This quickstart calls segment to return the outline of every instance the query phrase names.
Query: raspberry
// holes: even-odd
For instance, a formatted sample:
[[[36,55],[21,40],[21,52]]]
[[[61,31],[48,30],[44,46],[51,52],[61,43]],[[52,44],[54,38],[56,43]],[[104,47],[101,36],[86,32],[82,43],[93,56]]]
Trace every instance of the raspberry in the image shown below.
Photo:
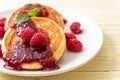
[[[76,39],[76,36],[72,33],[65,33],[66,40],[69,41],[69,39],[73,38]]]
[[[2,55],[1,44],[0,45],[0,57],[2,57]]]
[[[67,48],[69,51],[76,52],[80,52],[82,50],[83,46],[81,42],[76,39],[73,38],[71,39],[67,42]]]
[[[40,16],[43,17],[47,17],[48,15],[48,11],[47,13],[46,9],[42,8],[40,8]]]
[[[1,18],[0,21],[0,27],[4,27],[4,26],[6,19],[7,18]]]
[[[34,30],[29,28],[26,28],[22,30],[20,34],[20,38],[22,38],[23,42],[24,43],[28,43],[33,35],[34,34]]]
[[[0,27],[0,39],[3,38],[3,37],[5,33],[5,31],[3,27]]]
[[[30,41],[30,46],[35,47],[33,48],[41,47],[45,46],[47,44],[48,40],[45,34],[44,34],[40,32],[36,33],[32,36],[32,37]]]
[[[78,22],[73,22],[70,26],[71,31],[76,34],[78,34],[82,32],[82,30],[80,28],[81,24]]]

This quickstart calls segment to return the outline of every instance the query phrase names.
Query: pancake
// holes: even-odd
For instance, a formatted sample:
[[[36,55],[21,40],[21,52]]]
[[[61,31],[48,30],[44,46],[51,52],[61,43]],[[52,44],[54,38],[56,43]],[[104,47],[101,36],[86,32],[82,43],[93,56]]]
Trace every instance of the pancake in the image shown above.
[[[59,12],[58,12],[54,9],[48,6],[39,4],[27,4],[13,11],[9,16],[6,21],[5,26],[6,31],[10,26],[14,26],[14,22],[15,18],[18,14],[19,10],[23,9],[25,6],[28,6],[29,9],[32,5],[33,6],[36,8],[37,6],[41,7],[47,11],[48,16],[46,16],[46,17],[51,19],[55,21],[63,30],[64,26],[64,22],[62,17],[60,13],[59,15]]]
[[[63,31],[57,23],[53,20],[48,18],[40,17],[30,17],[30,20],[36,25],[36,29],[39,30],[39,29],[44,31],[46,33],[50,40],[50,44],[49,45],[50,49],[52,52],[53,53],[52,56],[55,60],[57,62],[60,60],[64,53],[66,49],[66,41],[65,36]],[[16,28],[9,28],[6,33],[3,39],[2,45],[2,49],[3,55],[10,51],[11,51],[11,47],[14,42],[18,40],[19,40],[21,39],[17,36],[16,35]],[[28,70],[37,70],[42,68],[45,66],[42,66],[39,62],[35,61],[36,62],[26,63],[22,63],[20,67],[23,69]]]

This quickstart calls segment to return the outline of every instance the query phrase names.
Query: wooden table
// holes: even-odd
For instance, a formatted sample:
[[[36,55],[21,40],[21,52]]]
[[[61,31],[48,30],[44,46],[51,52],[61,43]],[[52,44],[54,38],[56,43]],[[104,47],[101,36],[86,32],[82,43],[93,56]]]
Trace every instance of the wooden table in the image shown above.
[[[76,2],[73,2],[73,0],[61,0],[57,1],[53,0],[30,0],[19,0],[21,1],[15,0],[8,0],[4,1],[1,1],[0,6],[0,12],[5,10],[8,9],[14,8],[23,4],[23,3],[32,2],[38,2],[38,1],[44,4],[50,5],[54,7],[55,6],[59,7],[61,6],[68,9],[72,9],[79,10],[84,13],[90,16],[99,23],[99,24],[103,31],[104,35],[104,42],[102,48],[96,57],[90,61],[90,62],[83,66],[75,70],[65,73],[57,75],[45,77],[21,77],[8,75],[0,73],[0,80],[120,80],[120,4],[120,0],[82,0],[76,0]],[[66,2],[70,1],[69,2],[69,3]],[[68,4],[65,4],[66,3]]]

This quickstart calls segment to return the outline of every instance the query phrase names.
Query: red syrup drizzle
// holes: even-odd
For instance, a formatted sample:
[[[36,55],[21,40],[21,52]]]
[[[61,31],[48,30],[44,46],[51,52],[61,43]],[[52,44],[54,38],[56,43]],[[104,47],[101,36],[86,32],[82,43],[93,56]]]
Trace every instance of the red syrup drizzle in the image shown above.
[[[22,41],[21,41],[14,43],[12,46],[12,50],[8,52],[3,54],[3,60],[7,63],[3,66],[6,68],[13,70],[23,70],[20,67],[21,64],[24,63],[28,63],[36,61],[40,63],[43,67],[41,70],[44,71],[49,71],[59,69],[59,67],[56,63],[56,60],[52,57],[52,53],[53,54],[49,48],[49,44],[51,43],[49,43],[45,46],[44,46],[41,48],[33,48],[27,43],[28,44],[23,44]],[[16,32],[17,36],[19,36],[21,32],[24,28],[29,28],[33,29],[37,32],[39,30],[35,29],[35,24],[30,20],[16,24],[12,27],[11,25],[11,29],[12,28],[16,28]],[[26,11],[27,12],[32,9],[35,8],[41,8],[41,5],[39,4],[29,4],[25,5],[22,9]],[[20,13],[16,13],[17,16]]]
[[[45,67],[41,70],[46,71],[54,70],[59,68],[56,64],[55,60],[52,58],[52,54],[50,48],[49,50],[48,45],[45,46],[41,48],[33,48],[26,44],[21,44],[23,43],[19,42],[17,44],[16,42],[13,46],[12,44],[12,51],[9,52],[4,54],[3,56],[3,60],[7,63],[3,66],[9,69],[16,70],[21,70],[20,65],[23,63],[28,63],[36,61],[38,62],[43,66]]]

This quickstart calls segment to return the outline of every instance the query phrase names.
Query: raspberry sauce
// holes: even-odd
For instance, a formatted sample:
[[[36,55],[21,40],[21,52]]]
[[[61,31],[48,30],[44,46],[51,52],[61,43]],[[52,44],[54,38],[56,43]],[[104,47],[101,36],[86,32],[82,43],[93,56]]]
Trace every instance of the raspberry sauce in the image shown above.
[[[40,10],[40,15],[38,16],[43,17],[47,17],[48,16],[48,12],[47,11],[42,5],[38,4],[26,4],[24,7],[19,10],[18,10],[17,14],[26,13],[30,11],[31,10],[36,8]]]
[[[52,54],[50,48],[49,50],[48,45],[45,46],[41,48],[33,48],[26,44],[23,44],[20,42],[16,43],[15,42],[12,46],[12,50],[9,52],[4,54],[3,56],[3,60],[6,62],[5,67],[10,69],[17,70],[21,70],[20,65],[23,63],[29,63],[35,61],[39,62],[42,66],[44,66],[42,70],[46,71],[47,69],[47,71],[57,69],[59,68],[56,64],[55,60],[52,58]]]
[[[27,20],[29,21],[22,22],[17,24],[16,27],[16,32],[17,36],[20,36],[21,31],[25,28],[31,28],[35,30],[36,32],[35,25],[31,20]]]
[[[42,6],[41,5],[36,3],[37,4],[26,4],[22,9],[26,11],[27,12],[32,9],[37,8],[41,8]]]

